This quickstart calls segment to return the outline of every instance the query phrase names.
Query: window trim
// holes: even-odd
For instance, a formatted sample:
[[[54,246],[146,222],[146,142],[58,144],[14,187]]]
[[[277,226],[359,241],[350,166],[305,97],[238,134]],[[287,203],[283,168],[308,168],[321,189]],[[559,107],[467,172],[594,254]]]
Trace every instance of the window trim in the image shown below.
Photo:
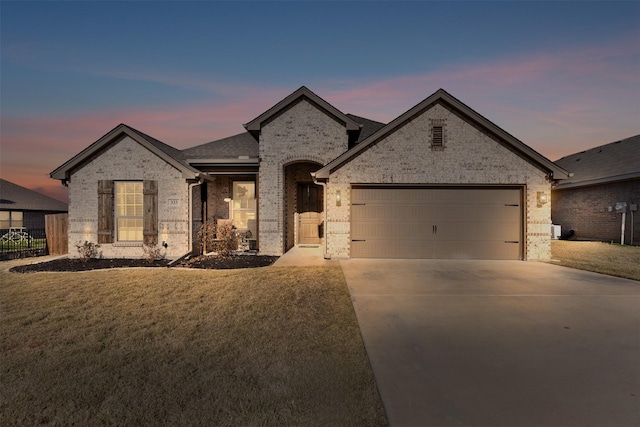
[[[144,182],[141,180],[114,180],[114,228],[115,236],[114,243],[142,243],[144,240],[144,215],[145,211],[144,204]],[[120,205],[118,195],[118,186],[127,183],[137,183],[141,184],[140,191],[140,195],[142,198],[141,215],[119,215],[118,212]],[[119,219],[137,219],[141,221],[139,233],[140,233],[140,239],[130,240],[124,239],[120,239],[120,226]],[[136,235],[138,232],[136,226]],[[132,194],[137,194],[137,190],[136,192]]]

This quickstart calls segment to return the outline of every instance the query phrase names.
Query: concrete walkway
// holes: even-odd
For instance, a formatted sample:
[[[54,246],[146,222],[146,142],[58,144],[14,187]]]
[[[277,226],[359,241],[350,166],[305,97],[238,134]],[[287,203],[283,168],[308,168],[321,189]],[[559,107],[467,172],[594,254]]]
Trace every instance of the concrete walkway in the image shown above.
[[[294,266],[320,266],[339,265],[338,261],[334,260],[325,260],[323,256],[322,245],[296,245],[279,258],[273,265],[277,267]]]
[[[399,260],[340,260],[347,281],[364,341],[391,427],[410,426],[516,426],[640,426],[640,282],[581,271],[543,263],[511,261]]]

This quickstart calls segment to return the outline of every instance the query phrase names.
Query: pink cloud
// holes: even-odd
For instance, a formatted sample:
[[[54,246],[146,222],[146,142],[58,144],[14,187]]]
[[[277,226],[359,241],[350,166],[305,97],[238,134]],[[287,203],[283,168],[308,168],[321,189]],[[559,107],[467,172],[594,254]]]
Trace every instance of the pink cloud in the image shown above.
[[[553,160],[568,154],[640,133],[640,85],[637,42],[634,38],[617,43],[567,51],[535,53],[493,62],[451,66],[437,71],[369,81],[309,82],[308,87],[341,111],[387,122],[398,116],[441,87],[539,152]],[[49,191],[56,183],[47,178],[49,172],[66,161],[119,123],[124,122],[169,144],[181,149],[242,132],[242,125],[265,111],[298,87],[291,87],[218,84],[187,74],[167,75],[137,71],[120,77],[156,81],[176,86],[195,88],[217,95],[216,100],[182,105],[61,114],[48,117],[2,117],[2,176],[24,186],[39,186]],[[112,76],[119,71],[104,71]]]

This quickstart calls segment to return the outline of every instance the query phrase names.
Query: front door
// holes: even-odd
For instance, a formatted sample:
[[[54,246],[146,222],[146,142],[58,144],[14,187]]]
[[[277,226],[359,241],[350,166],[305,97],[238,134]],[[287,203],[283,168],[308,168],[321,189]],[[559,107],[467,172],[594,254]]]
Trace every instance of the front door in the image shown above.
[[[299,221],[298,228],[298,244],[316,244],[320,243],[321,233],[320,229],[322,220],[322,191],[321,187],[312,183],[298,183],[297,194],[297,209]]]

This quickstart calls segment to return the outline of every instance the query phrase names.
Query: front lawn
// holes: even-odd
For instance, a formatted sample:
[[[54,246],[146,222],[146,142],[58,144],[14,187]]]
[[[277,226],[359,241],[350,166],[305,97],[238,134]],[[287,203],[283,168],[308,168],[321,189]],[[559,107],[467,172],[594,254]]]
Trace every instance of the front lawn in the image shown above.
[[[243,426],[285,425],[298,426],[371,426],[387,424],[345,282],[340,268],[266,268],[232,271],[171,270],[166,268],[65,273],[39,273],[23,274],[0,272],[0,425],[172,425]]]
[[[552,258],[564,266],[590,271],[636,280],[640,280],[640,247],[598,242],[572,241],[552,241],[551,246]]]

